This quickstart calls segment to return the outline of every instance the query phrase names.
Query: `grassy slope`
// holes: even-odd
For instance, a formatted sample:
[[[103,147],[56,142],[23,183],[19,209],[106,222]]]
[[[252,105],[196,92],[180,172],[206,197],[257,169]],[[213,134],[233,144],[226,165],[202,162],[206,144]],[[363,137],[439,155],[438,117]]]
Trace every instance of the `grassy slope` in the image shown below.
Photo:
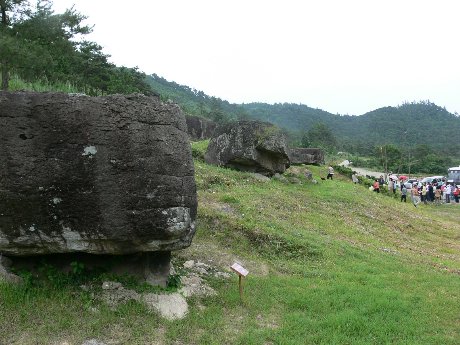
[[[302,185],[282,183],[278,181],[260,182],[248,174],[215,167],[196,160],[196,175],[199,198],[198,231],[191,248],[177,254],[180,260],[192,258],[227,266],[239,259],[251,272],[245,283],[244,302],[240,304],[236,277],[229,280],[213,279],[209,282],[218,292],[217,296],[204,299],[192,299],[190,314],[182,321],[167,322],[149,313],[141,305],[130,303],[112,311],[94,301],[86,293],[71,291],[24,290],[0,284],[0,330],[0,343],[26,344],[63,342],[79,344],[84,339],[97,338],[108,343],[229,344],[460,344],[460,246],[459,205],[435,207],[422,205],[418,208],[389,197],[373,193],[344,179],[322,181],[316,185],[304,181]],[[325,169],[321,167],[309,167],[317,178]],[[97,308],[98,312],[90,312],[89,306]],[[297,168],[293,173],[301,173],[303,168]]]

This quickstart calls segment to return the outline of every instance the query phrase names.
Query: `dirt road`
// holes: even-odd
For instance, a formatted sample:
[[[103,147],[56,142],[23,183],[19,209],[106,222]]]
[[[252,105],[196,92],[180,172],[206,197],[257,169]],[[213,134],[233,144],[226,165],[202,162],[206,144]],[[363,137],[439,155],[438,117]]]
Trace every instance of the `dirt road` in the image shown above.
[[[379,172],[368,170],[364,168],[352,167],[350,165],[350,161],[346,160],[345,160],[339,164],[340,166],[349,167],[359,175],[364,176],[368,175],[370,176],[377,177],[384,176],[384,174],[383,172]]]

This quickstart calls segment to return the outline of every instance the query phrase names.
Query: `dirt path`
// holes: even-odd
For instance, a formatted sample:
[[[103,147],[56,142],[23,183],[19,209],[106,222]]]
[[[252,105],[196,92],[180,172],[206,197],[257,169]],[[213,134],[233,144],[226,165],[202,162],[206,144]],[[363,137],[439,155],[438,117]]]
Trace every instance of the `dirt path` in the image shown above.
[[[378,177],[385,174],[383,172],[379,172],[368,170],[364,168],[352,167],[350,165],[350,161],[346,160],[345,160],[339,164],[340,166],[349,167],[353,170],[357,172],[358,175],[366,176],[367,175],[371,176]]]

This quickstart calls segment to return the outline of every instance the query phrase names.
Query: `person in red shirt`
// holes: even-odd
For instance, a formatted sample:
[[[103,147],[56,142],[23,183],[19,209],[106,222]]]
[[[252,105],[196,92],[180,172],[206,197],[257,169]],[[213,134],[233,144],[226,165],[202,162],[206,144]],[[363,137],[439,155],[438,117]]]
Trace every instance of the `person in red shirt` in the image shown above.
[[[375,192],[379,193],[380,191],[380,185],[378,180],[376,179],[373,185],[373,188]]]

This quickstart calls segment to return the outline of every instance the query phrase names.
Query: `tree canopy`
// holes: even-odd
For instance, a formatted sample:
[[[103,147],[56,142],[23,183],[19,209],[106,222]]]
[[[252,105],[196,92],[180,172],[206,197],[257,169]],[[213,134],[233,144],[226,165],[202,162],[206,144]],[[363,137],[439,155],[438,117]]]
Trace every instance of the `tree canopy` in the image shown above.
[[[68,82],[89,95],[95,95],[111,93],[124,93],[141,92],[145,94],[153,94],[152,90],[145,80],[145,74],[136,68],[118,67],[108,61],[110,56],[104,53],[102,48],[99,44],[84,39],[92,30],[92,26],[83,24],[87,17],[79,13],[73,8],[68,9],[62,14],[53,13],[51,0],[38,0],[35,6],[31,6],[29,2],[24,0],[0,0],[0,7],[2,14],[2,34],[0,40],[0,58],[2,73],[2,86],[4,90],[8,89],[9,74],[14,73],[25,81],[44,80],[51,82]]]

